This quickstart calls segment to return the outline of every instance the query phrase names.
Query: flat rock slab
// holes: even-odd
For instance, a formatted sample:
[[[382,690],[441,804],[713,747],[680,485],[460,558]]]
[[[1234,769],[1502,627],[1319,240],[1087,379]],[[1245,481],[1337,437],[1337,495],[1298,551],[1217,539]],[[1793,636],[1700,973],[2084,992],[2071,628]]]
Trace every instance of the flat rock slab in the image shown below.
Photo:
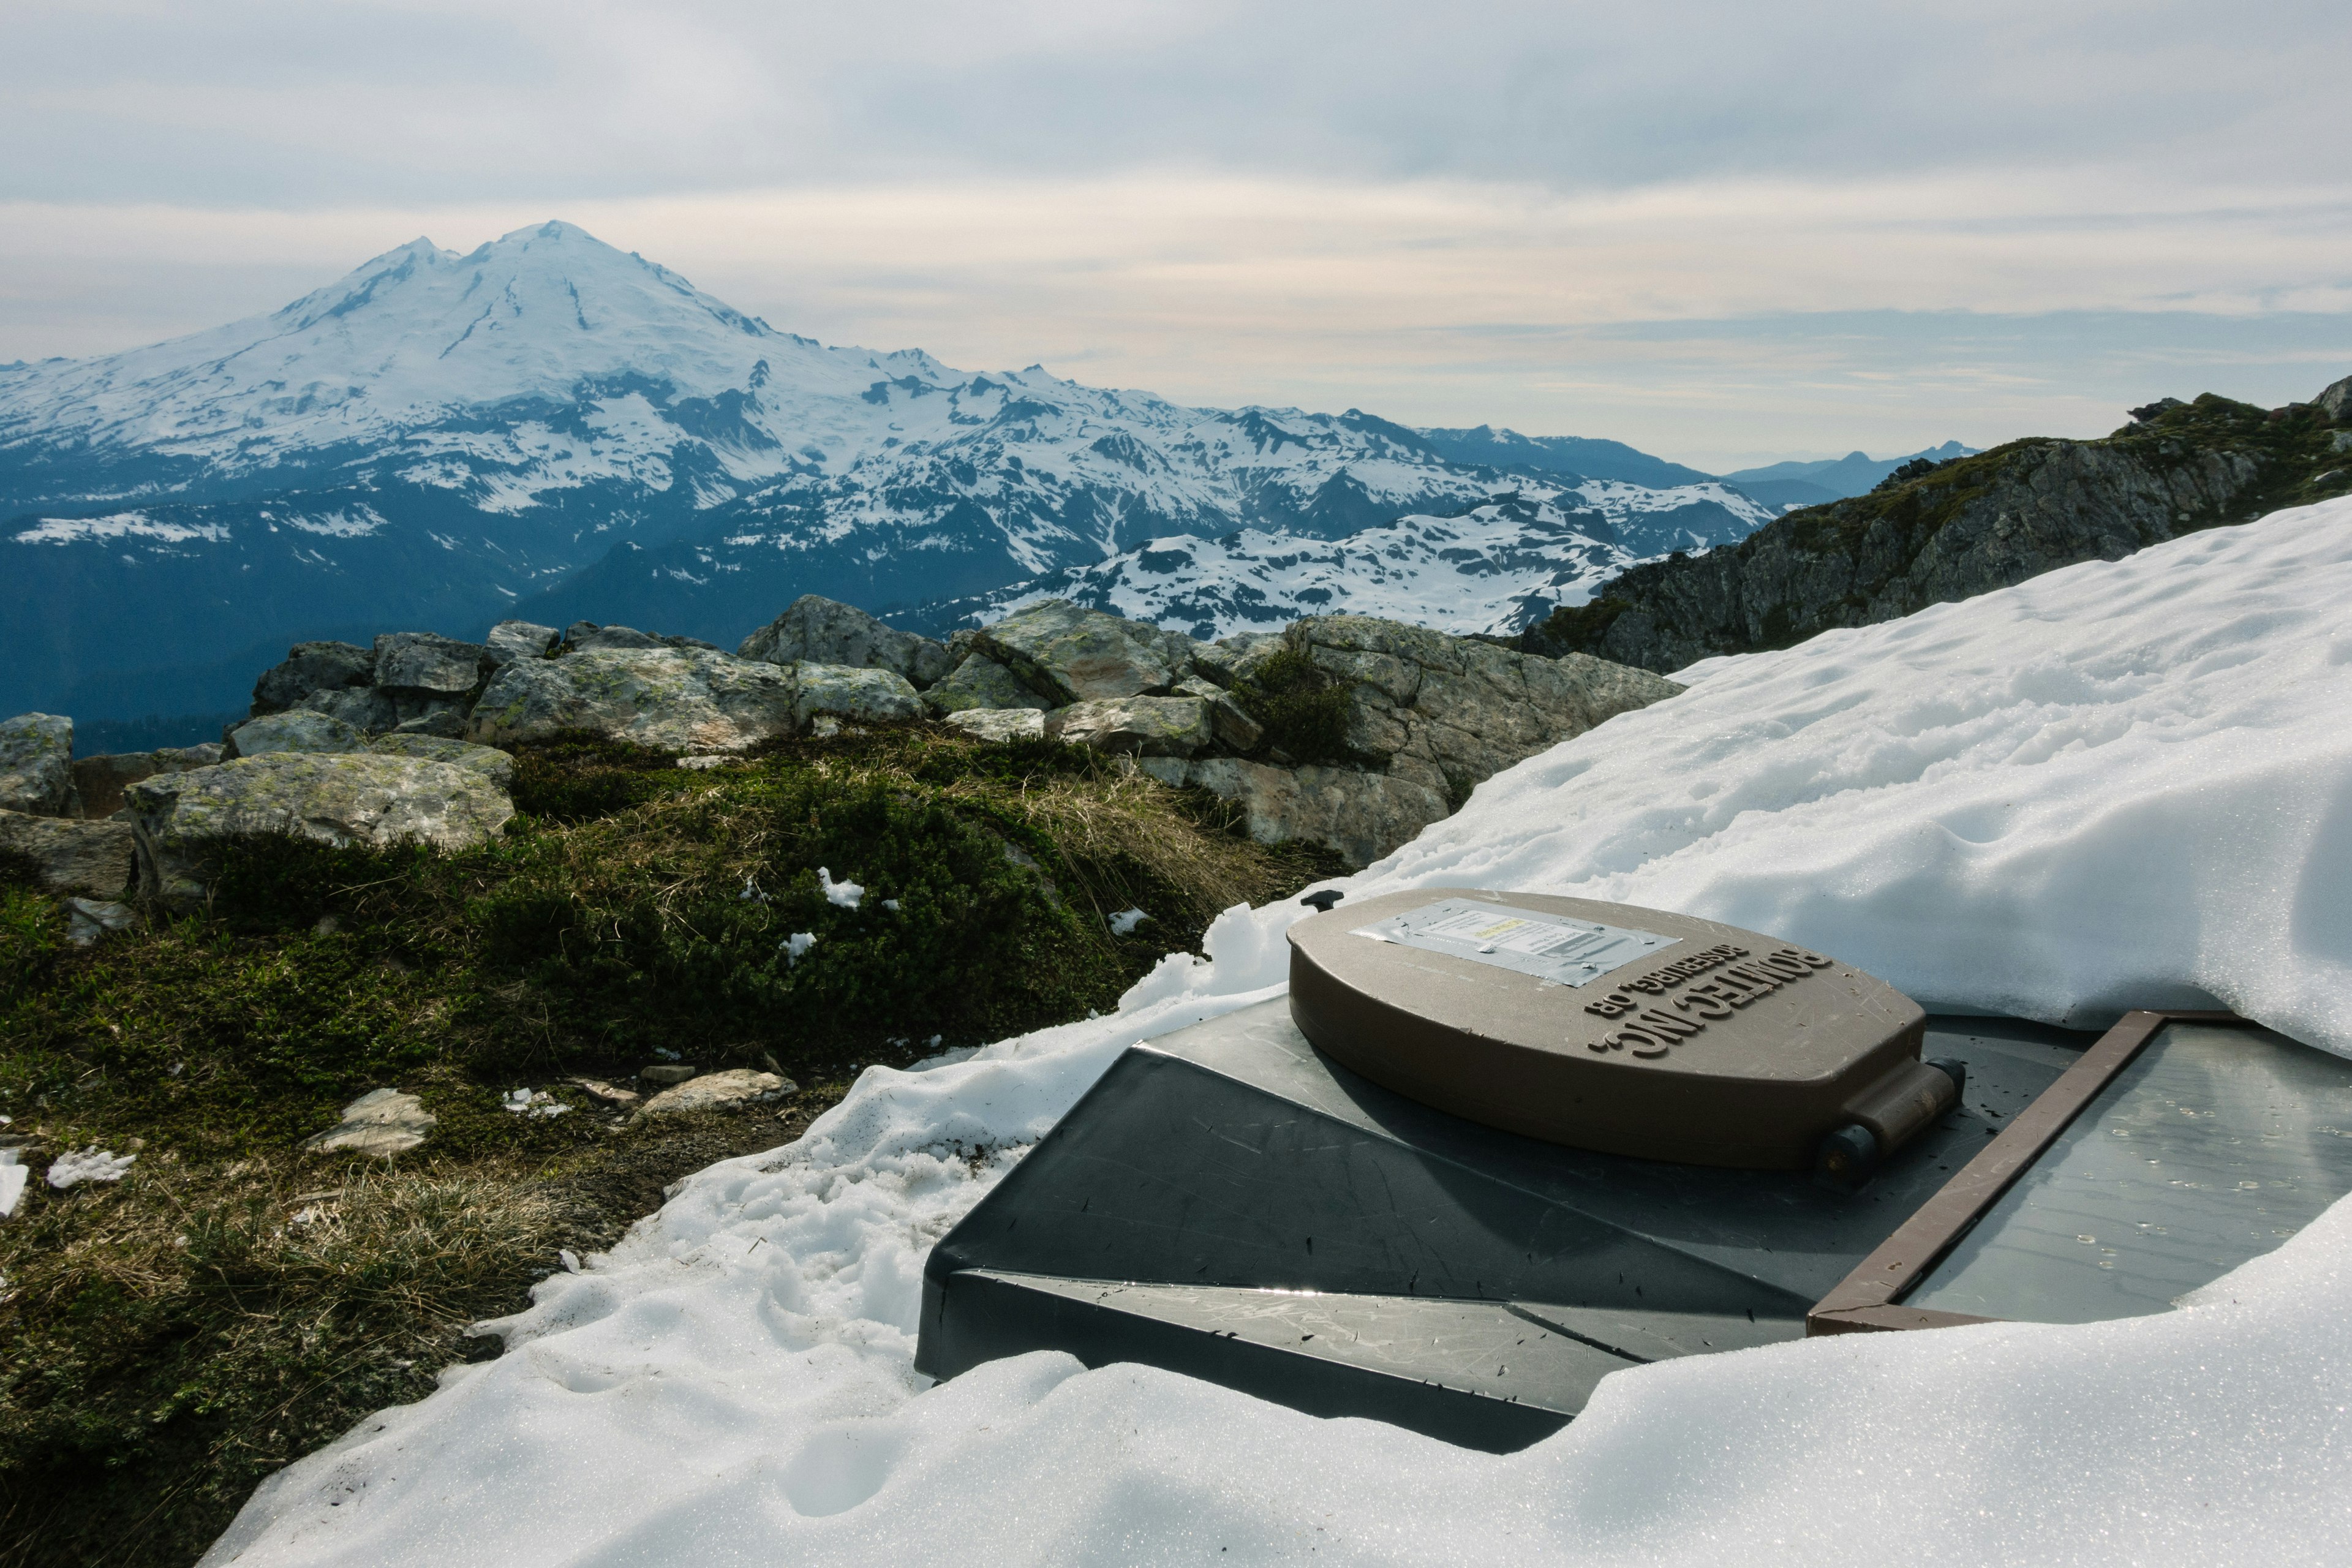
[[[36,712],[0,721],[0,809],[43,816],[65,816],[71,807],[73,784],[72,767],[73,723],[69,718]]]
[[[950,712],[943,721],[949,726],[984,742],[1002,742],[1021,740],[1042,740],[1045,734],[1045,714],[1039,710],[1025,708],[989,709],[980,708]]]
[[[915,721],[925,717],[924,705],[911,682],[891,669],[804,662],[794,667],[798,686],[793,710],[800,724],[805,726],[821,715],[858,721]]]
[[[304,1141],[300,1147],[306,1153],[352,1152],[385,1157],[416,1147],[438,1120],[424,1109],[418,1097],[386,1087],[371,1091],[344,1108],[340,1124]]]
[[[1045,732],[1050,736],[1102,752],[1160,757],[1191,757],[1207,747],[1213,737],[1213,721],[1208,703],[1198,696],[1143,697],[1077,702],[1046,715]]]
[[[1189,638],[1061,600],[1047,600],[973,632],[975,649],[1012,670],[1025,684],[1063,704],[1165,693],[1190,670]]]
[[[338,754],[278,753],[140,781],[126,792],[138,837],[141,890],[175,908],[202,900],[209,859],[220,839],[268,833],[288,834],[331,844],[386,847],[415,840],[446,851],[469,847],[499,831],[514,814],[509,795],[481,773],[449,763],[354,752]]]
[[[131,822],[121,820],[85,820],[35,816],[0,809],[0,848],[33,862],[45,886],[58,892],[84,894],[110,900],[129,889],[133,870],[135,835]]]
[[[723,1105],[770,1102],[797,1092],[796,1083],[774,1073],[739,1068],[701,1075],[661,1092],[646,1101],[636,1116],[644,1118],[703,1110]]]
[[[453,696],[470,692],[479,682],[488,650],[482,645],[461,642],[431,633],[384,633],[375,637],[373,683],[380,687]]]
[[[738,657],[782,664],[806,663],[889,670],[920,689],[948,676],[954,661],[946,647],[933,640],[891,627],[859,608],[814,595],[803,595],[772,622],[745,638],[736,650]]]
[[[924,700],[932,710],[942,715],[978,710],[1031,710],[1042,712],[1059,704],[1031,689],[1004,666],[981,653],[971,653],[951,674],[925,690]]]
[[[473,709],[467,734],[475,742],[504,747],[577,729],[681,755],[739,752],[769,738],[792,734],[797,727],[794,706],[799,683],[793,668],[702,650],[661,648],[574,653],[558,658],[512,661],[499,669]]]
[[[336,753],[363,750],[366,738],[357,727],[329,713],[305,709],[297,709],[249,720],[231,731],[224,743],[225,760],[283,752]]]

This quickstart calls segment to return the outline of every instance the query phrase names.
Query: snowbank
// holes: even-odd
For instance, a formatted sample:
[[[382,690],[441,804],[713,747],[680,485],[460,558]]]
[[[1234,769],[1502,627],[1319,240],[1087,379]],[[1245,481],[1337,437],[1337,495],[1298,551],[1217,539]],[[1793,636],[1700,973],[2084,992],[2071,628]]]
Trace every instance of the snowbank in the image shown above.
[[[862,1563],[946,1551],[989,1561],[1481,1561],[1998,1563],[2323,1561],[2352,1539],[2352,1210],[2340,1206],[2292,1242],[2157,1319],[1836,1338],[1621,1372],[1559,1437],[1508,1458],[1470,1454],[1370,1422],[1323,1422],[1155,1371],[1023,1356],[929,1391],[909,1364],[926,1250],[1127,1044],[1276,993],[1291,909],[1230,912],[1210,934],[1210,963],[1171,958],[1109,1017],[1040,1033],[921,1073],[874,1070],[795,1146],[704,1171],[608,1258],[544,1282],[497,1363],[451,1369],[433,1399],[384,1414],[265,1485],[206,1562],[256,1564]],[[2301,1038],[2352,1054],[2352,503],[2336,502],[2063,572],[1967,604],[1691,672],[1696,688],[1489,780],[1462,814],[1353,880],[1356,891],[1437,881],[1559,889],[1686,910],[1772,931],[1870,967],[1928,1002],[2084,1022],[2132,1005],[2213,997]]]

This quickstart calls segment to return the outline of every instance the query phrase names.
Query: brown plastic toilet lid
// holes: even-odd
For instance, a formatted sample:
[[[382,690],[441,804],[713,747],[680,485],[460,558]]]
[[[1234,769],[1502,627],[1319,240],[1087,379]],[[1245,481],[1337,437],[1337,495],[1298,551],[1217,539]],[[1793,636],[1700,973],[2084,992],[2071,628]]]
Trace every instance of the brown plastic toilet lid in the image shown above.
[[[1291,1010],[1301,1031],[1324,1054],[1387,1089],[1484,1124],[1579,1148],[1692,1163],[1751,1168],[1803,1168],[1819,1142],[1918,1059],[1925,1012],[1894,987],[1833,958],[1749,931],[1667,911],[1532,893],[1436,887],[1343,902],[1291,927]]]

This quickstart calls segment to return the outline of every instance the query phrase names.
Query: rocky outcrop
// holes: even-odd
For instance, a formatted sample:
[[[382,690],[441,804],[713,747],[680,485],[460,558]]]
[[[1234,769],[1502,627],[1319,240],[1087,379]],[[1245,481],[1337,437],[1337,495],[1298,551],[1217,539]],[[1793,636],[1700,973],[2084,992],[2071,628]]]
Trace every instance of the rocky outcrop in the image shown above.
[[[1056,706],[1056,702],[1024,685],[1009,668],[982,654],[971,653],[950,674],[923,692],[927,706],[942,716],[971,710],[1027,709],[1042,711]]]
[[[763,741],[794,732],[799,680],[792,668],[708,651],[659,649],[574,652],[559,658],[513,661],[500,668],[473,709],[467,737],[478,743],[503,747],[578,730],[686,755],[737,752]]]
[[[499,830],[514,813],[509,796],[478,772],[440,762],[362,752],[320,753],[279,752],[140,781],[126,792],[137,840],[140,891],[171,908],[201,904],[220,840],[259,834],[284,834],[341,846],[389,847],[413,840],[447,850],[470,847]]]
[[[1213,739],[1209,704],[1198,696],[1142,697],[1080,701],[1056,710],[1045,717],[1043,729],[1051,737],[1101,752],[1157,757],[1189,758],[1206,749]]]
[[[1708,656],[1790,646],[1831,628],[1874,624],[2019,583],[2059,567],[2094,559],[2111,561],[2191,531],[2248,521],[2274,510],[2352,489],[2341,447],[2347,383],[2336,383],[2312,404],[2268,412],[2208,395],[2189,405],[2168,399],[2135,411],[2135,423],[2100,441],[2026,440],[1949,463],[1870,494],[1792,513],[1731,546],[1636,567],[1602,587],[1590,605],[1558,612],[1521,641],[1534,652],[1582,651],[1664,672]]]
[[[924,706],[914,687],[894,669],[803,662],[793,667],[798,685],[793,710],[800,725],[806,728],[822,716],[855,722],[912,721],[925,717]]]
[[[496,625],[486,638],[484,645],[486,656],[493,665],[502,666],[518,658],[545,658],[553,649],[562,635],[555,628],[520,620],[509,620]]]
[[[950,675],[955,662],[947,647],[930,639],[891,627],[856,607],[814,595],[803,595],[768,625],[746,637],[737,648],[737,657],[782,664],[808,663],[893,671],[916,689],[927,689]]]
[[[253,719],[229,731],[223,743],[223,760],[282,752],[340,752],[364,749],[366,739],[356,728],[327,713],[299,709]]]
[[[114,899],[131,886],[133,866],[133,829],[122,820],[79,820],[0,810],[0,852],[30,863],[43,885],[56,892],[86,894],[98,899]]]
[[[1058,705],[1170,693],[1192,669],[1194,644],[1190,637],[1058,600],[1050,600],[1021,610],[973,634],[974,650],[1003,666],[1024,684]]]
[[[68,717],[29,712],[0,721],[0,809],[34,815],[56,816],[68,815],[75,805],[72,764],[73,721]]]
[[[1372,617],[1343,615],[1301,620],[1285,632],[1286,646],[1303,655],[1347,693],[1346,751],[1381,772],[1426,786],[1457,802],[1483,779],[1623,712],[1646,706],[1684,689],[1656,675],[1577,654],[1556,661]]]
[[[967,635],[972,650],[961,668],[925,697],[956,728],[984,741],[1045,736],[1137,760],[1137,767],[1177,787],[1204,790],[1238,805],[1251,836],[1269,844],[1297,838],[1324,843],[1358,866],[1382,857],[1452,811],[1476,784],[1527,757],[1683,689],[1655,675],[1580,655],[1556,660],[1371,617],[1341,615],[1298,621],[1279,635],[1251,634],[1208,645],[1112,616],[1051,600]],[[1034,717],[1047,690],[1067,699]],[[1321,723],[1301,723],[1302,710],[1321,715]]]

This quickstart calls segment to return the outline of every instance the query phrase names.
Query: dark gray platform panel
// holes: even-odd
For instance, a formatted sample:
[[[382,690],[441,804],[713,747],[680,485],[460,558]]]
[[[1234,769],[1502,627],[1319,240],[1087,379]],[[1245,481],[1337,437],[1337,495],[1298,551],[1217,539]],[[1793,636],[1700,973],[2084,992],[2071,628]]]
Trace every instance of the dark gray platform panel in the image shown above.
[[[1620,1365],[1801,1337],[1803,1312],[1987,1141],[1987,1132],[2063,1072],[2084,1038],[2001,1020],[1932,1020],[1928,1053],[1969,1062],[1969,1104],[1903,1152],[1862,1192],[1836,1192],[1802,1174],[1687,1168],[1562,1149],[1464,1122],[1381,1089],[1316,1054],[1275,1002],[1131,1049],[933,1253],[927,1268],[919,1369],[943,1378],[997,1355],[1058,1347],[1094,1365],[1136,1360],[1218,1382],[1321,1415],[1369,1415],[1474,1446],[1505,1450],[1535,1440],[1580,1409],[1600,1376]]]

